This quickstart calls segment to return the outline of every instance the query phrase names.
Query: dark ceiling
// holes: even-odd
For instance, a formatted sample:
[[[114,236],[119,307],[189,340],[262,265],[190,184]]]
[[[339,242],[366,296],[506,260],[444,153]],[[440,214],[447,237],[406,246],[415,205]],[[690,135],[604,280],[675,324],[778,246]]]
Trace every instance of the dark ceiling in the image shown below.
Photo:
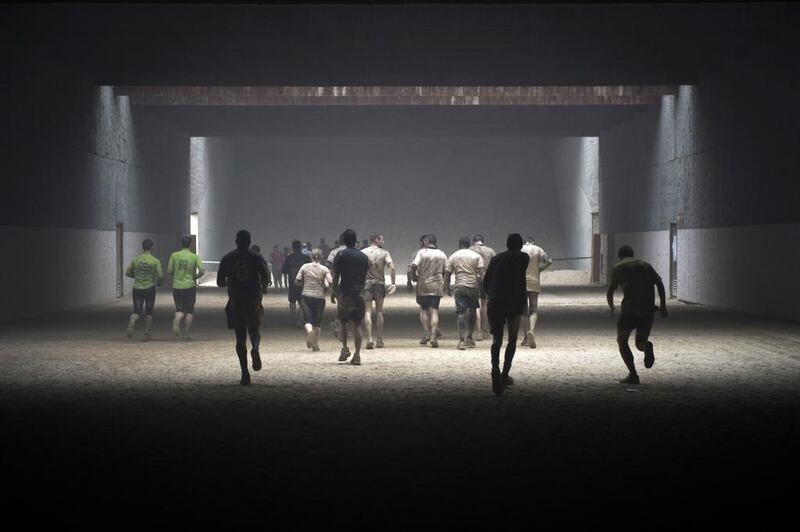
[[[735,4],[439,5],[158,5],[154,4],[12,5],[0,6],[0,41],[3,47],[5,85],[12,86],[17,76],[23,79],[58,78],[57,71],[67,71],[97,85],[217,86],[452,85],[512,86],[585,85],[675,85],[696,83],[700,77],[764,45],[775,50],[776,59],[793,66],[798,46],[795,35],[800,9],[793,4]],[[592,135],[637,111],[637,107],[583,106],[512,108],[343,108],[185,107],[147,107],[194,135],[392,135],[476,134],[493,135]]]
[[[675,85],[695,82],[701,73],[745,53],[759,42],[792,38],[800,10],[792,4],[747,4],[579,5],[342,5],[125,5],[103,4],[75,5],[13,5],[0,8],[6,62],[41,57],[75,68],[97,84],[118,85],[635,85],[652,84]]]

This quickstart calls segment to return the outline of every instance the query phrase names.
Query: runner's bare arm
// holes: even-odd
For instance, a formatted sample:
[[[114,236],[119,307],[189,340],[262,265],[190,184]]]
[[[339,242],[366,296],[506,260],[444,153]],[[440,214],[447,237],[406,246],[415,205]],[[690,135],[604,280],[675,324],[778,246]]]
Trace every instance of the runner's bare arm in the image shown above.
[[[663,318],[668,316],[666,305],[666,297],[665,290],[662,279],[656,274],[656,288],[657,288],[660,300],[660,313]]]
[[[607,292],[607,301],[610,312],[613,315],[615,311],[614,300],[614,292],[618,285],[618,281],[613,273],[609,285]]]
[[[539,267],[540,271],[544,271],[552,265],[553,261],[549,254],[545,252],[543,255],[542,260],[539,265]]]

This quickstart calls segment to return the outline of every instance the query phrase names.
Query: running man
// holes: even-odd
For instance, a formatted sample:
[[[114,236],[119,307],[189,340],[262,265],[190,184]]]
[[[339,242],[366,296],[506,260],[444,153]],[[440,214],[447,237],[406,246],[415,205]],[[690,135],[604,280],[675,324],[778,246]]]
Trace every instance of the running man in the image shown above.
[[[270,256],[272,273],[272,277],[275,281],[276,288],[282,288],[283,284],[282,280],[283,276],[281,272],[284,260],[284,255],[280,250],[278,245],[274,245]]]
[[[541,290],[540,274],[552,264],[552,260],[548,254],[540,247],[536,245],[533,236],[528,236],[525,244],[522,249],[523,252],[528,254],[530,259],[526,274],[526,285],[528,302],[526,312],[523,318],[523,328],[525,337],[521,345],[536,348],[534,332],[538,317],[538,301]]]
[[[491,260],[483,280],[484,287],[488,296],[488,306],[487,313],[493,338],[491,349],[491,375],[493,392],[498,396],[502,396],[505,386],[513,385],[514,381],[509,374],[516,348],[516,344],[521,318],[527,304],[526,293],[526,273],[530,259],[527,253],[522,252],[523,241],[519,233],[510,234],[507,240],[507,251],[497,255]],[[503,342],[504,328],[507,324],[509,336],[505,351],[502,373],[499,364],[499,354]]]
[[[297,305],[301,300],[302,288],[296,285],[294,282],[301,267],[305,264],[311,262],[311,259],[302,253],[302,243],[298,240],[293,240],[292,245],[293,252],[285,259],[282,268],[282,274],[287,275],[292,284],[288,285],[288,295],[289,307],[292,317],[296,318],[296,323],[298,327],[302,327],[305,321],[301,310],[298,314]]]
[[[487,295],[482,283],[480,285],[480,308],[476,316],[476,325],[475,327],[478,332],[475,336],[475,340],[481,340],[489,336],[489,324],[487,316]],[[484,244],[484,237],[480,234],[475,234],[472,239],[472,245],[469,249],[475,251],[483,258],[485,267],[488,267],[491,260],[496,254],[494,250]]]
[[[470,250],[470,238],[465,236],[459,239],[459,250],[453,253],[447,260],[445,268],[445,292],[449,295],[453,295],[456,307],[459,335],[458,350],[465,350],[467,346],[473,349],[476,345],[473,336],[476,324],[477,310],[480,306],[480,289],[485,269],[483,258],[477,252]],[[454,274],[455,280],[451,289],[451,278]]]
[[[383,308],[385,297],[393,294],[396,290],[396,275],[395,266],[389,252],[384,249],[385,239],[383,233],[372,233],[371,238],[372,245],[360,250],[369,258],[369,268],[367,275],[365,289],[366,310],[364,320],[364,327],[367,341],[366,349],[370,350],[374,347],[383,348],[384,316]],[[375,306],[377,333],[377,342],[373,342],[372,328],[372,304],[374,300]],[[390,273],[391,283],[387,289],[385,285],[385,270],[388,266]]]
[[[429,342],[433,348],[439,347],[438,338],[440,337],[438,325],[439,321],[439,315],[438,311],[441,298],[443,294],[444,274],[447,257],[442,251],[438,249],[436,235],[428,234],[423,237],[423,247],[419,250],[410,266],[412,279],[417,282],[417,302],[420,307],[420,320],[423,327],[423,336],[420,341],[420,345],[425,345]]]
[[[340,235],[340,239],[335,240],[335,246],[329,253],[326,260],[326,265],[331,272],[335,271],[334,270],[334,264],[336,256],[343,250],[347,247],[343,244],[341,244],[342,239],[342,235]],[[333,333],[336,338],[340,338],[339,325],[338,319],[334,319],[330,324],[331,329]]]
[[[251,378],[247,364],[247,337],[249,333],[252,348],[251,353],[253,371],[259,371],[262,366],[259,352],[260,340],[260,324],[263,313],[262,298],[267,290],[268,273],[263,260],[248,250],[251,240],[250,232],[241,229],[237,234],[235,241],[237,249],[225,255],[220,262],[217,278],[217,286],[227,288],[229,299],[225,308],[228,328],[235,330],[236,342],[236,350],[240,365],[241,373],[240,385],[251,385]]]
[[[301,301],[306,319],[305,328],[307,335],[306,346],[316,352],[320,350],[319,346],[320,330],[325,304],[325,289],[332,285],[333,280],[329,269],[320,263],[322,258],[322,251],[315,248],[312,252],[312,262],[302,266],[296,276],[295,283],[302,288]]]
[[[156,286],[160,286],[164,278],[164,274],[160,260],[152,255],[153,242],[150,238],[142,241],[143,252],[133,260],[127,269],[126,276],[134,279],[132,294],[133,302],[133,312],[130,316],[126,333],[128,339],[133,337],[136,323],[141,316],[145,314],[145,327],[142,341],[151,341],[150,331],[153,321],[153,312],[156,294]]]
[[[348,229],[341,235],[346,248],[335,257],[331,299],[331,303],[337,303],[337,317],[340,323],[340,334],[343,347],[340,354],[339,361],[344,363],[349,358],[351,353],[347,344],[348,329],[347,325],[351,322],[354,338],[355,352],[350,363],[354,365],[361,365],[360,353],[362,340],[361,327],[365,312],[364,290],[369,262],[367,256],[356,248],[357,238],[355,231]]]
[[[645,352],[644,361],[645,368],[651,368],[654,363],[654,353],[653,344],[649,339],[656,307],[653,286],[657,289],[660,300],[659,310],[662,317],[667,317],[665,289],[661,278],[649,263],[634,258],[633,248],[624,244],[618,251],[619,260],[612,273],[607,295],[607,300],[611,315],[614,315],[615,309],[613,297],[617,287],[621,286],[624,294],[621,306],[621,310],[617,325],[617,341],[622,358],[629,372],[627,377],[619,381],[624,384],[638,385],[640,381],[635,365],[633,355],[628,342],[631,332],[636,329],[635,342],[637,350]]]
[[[197,279],[201,278],[205,273],[202,262],[198,256],[190,250],[191,242],[191,237],[187,235],[181,237],[181,243],[182,249],[171,254],[168,264],[168,273],[172,275],[173,298],[176,310],[173,321],[172,331],[175,336],[179,336],[185,341],[190,341],[189,332],[192,324],[197,288]]]
[[[331,247],[326,243],[326,239],[324,238],[320,238],[319,248],[321,252],[323,258],[327,259],[327,258],[331,251]]]

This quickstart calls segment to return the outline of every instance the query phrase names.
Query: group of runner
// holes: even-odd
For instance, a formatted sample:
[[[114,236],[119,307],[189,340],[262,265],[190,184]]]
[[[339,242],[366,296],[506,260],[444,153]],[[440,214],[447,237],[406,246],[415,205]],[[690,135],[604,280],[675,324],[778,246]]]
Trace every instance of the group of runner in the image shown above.
[[[524,243],[520,234],[509,234],[506,251],[497,255],[480,234],[459,239],[459,250],[448,256],[438,248],[435,234],[424,234],[408,269],[408,289],[415,292],[423,331],[419,344],[439,348],[439,305],[445,293],[454,298],[459,335],[457,350],[467,350],[491,333],[492,388],[497,396],[513,383],[510,372],[520,328],[524,321],[522,346],[537,348],[535,333],[542,272],[553,263],[549,255],[529,236]],[[292,280],[288,293],[290,311],[306,333],[306,347],[318,352],[327,293],[332,304],[337,304],[336,319],[332,325],[342,345],[338,361],[360,366],[362,342],[366,338],[366,349],[384,348],[384,299],[396,292],[396,268],[382,233],[376,233],[358,250],[356,233],[351,228],[341,234],[341,244],[329,252],[324,262],[321,248],[304,254],[301,241],[292,242],[293,253],[285,258],[280,271]],[[267,263],[257,246],[251,246],[249,231],[242,230],[236,234],[236,249],[221,259],[216,285],[228,288],[229,301],[225,308],[228,326],[236,334],[236,350],[242,373],[241,384],[250,384],[246,340],[250,336],[253,371],[261,370],[259,327],[263,313],[262,298],[273,281]],[[620,285],[625,293],[617,329],[620,352],[630,374],[620,382],[638,385],[639,379],[628,343],[631,332],[637,329],[636,348],[645,353],[645,367],[653,367],[653,345],[648,339],[655,307],[653,285],[659,290],[662,316],[667,314],[662,280],[647,262],[633,258],[633,249],[623,245],[609,285],[608,304],[614,314],[613,291]],[[173,296],[176,308],[172,332],[188,342],[193,316],[197,281],[205,272],[200,258],[190,250],[191,237],[181,238],[182,249],[171,254],[167,272],[173,276]],[[150,340],[155,289],[165,278],[159,260],[152,255],[153,241],[143,241],[143,253],[134,259],[126,274],[134,279],[134,310],[129,319],[127,335],[132,338],[138,318],[145,316],[144,341]],[[509,335],[502,369],[498,358],[506,326]],[[354,353],[348,345],[352,333]],[[388,269],[390,284],[385,283]]]

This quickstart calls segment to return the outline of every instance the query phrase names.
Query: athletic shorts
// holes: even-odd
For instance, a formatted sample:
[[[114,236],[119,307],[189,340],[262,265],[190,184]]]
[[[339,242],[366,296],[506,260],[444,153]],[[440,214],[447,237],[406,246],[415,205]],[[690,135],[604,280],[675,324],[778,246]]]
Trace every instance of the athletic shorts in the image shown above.
[[[305,317],[306,322],[311,324],[312,326],[317,327],[321,325],[323,314],[326,304],[325,298],[319,298],[306,296],[302,296],[301,304]]]
[[[515,309],[506,308],[501,306],[493,305],[490,301],[487,305],[487,317],[489,321],[491,333],[496,336],[502,336],[505,325],[509,320],[516,318],[522,314],[524,309],[521,308]]]
[[[176,311],[184,313],[193,313],[196,300],[196,287],[185,289],[177,289],[173,288],[173,295]]]
[[[438,310],[441,298],[441,296],[425,295],[421,296],[419,294],[416,298],[417,304],[424,310],[430,309],[434,309]]]
[[[291,282],[288,286],[288,301],[291,303],[296,303],[301,301],[302,295],[302,287],[298,286]]]
[[[635,342],[640,345],[647,342],[652,328],[654,318],[654,314],[651,313],[646,315],[620,314],[617,324],[617,332],[618,338],[623,337],[627,339],[632,331],[636,329]]]
[[[348,321],[360,321],[364,319],[366,306],[364,298],[361,296],[342,296],[338,298],[337,311],[337,315],[338,319]]]
[[[457,287],[454,291],[454,297],[457,313],[461,313],[466,311],[469,309],[476,309],[480,308],[480,292],[478,288]]]
[[[156,294],[156,287],[154,286],[146,289],[141,289],[133,288],[132,294],[133,300],[133,313],[141,316],[143,313],[147,315],[152,315],[153,312]]]
[[[525,311],[528,316],[533,313],[538,311],[538,303],[539,293],[532,291],[527,291],[528,300]]]
[[[263,312],[263,307],[260,299],[229,300],[225,307],[228,329],[241,329],[246,328],[250,330],[254,330],[260,328],[261,319]]]
[[[380,284],[376,283],[365,286],[365,300],[369,302],[380,299],[384,299],[386,295],[386,288],[384,284]]]

